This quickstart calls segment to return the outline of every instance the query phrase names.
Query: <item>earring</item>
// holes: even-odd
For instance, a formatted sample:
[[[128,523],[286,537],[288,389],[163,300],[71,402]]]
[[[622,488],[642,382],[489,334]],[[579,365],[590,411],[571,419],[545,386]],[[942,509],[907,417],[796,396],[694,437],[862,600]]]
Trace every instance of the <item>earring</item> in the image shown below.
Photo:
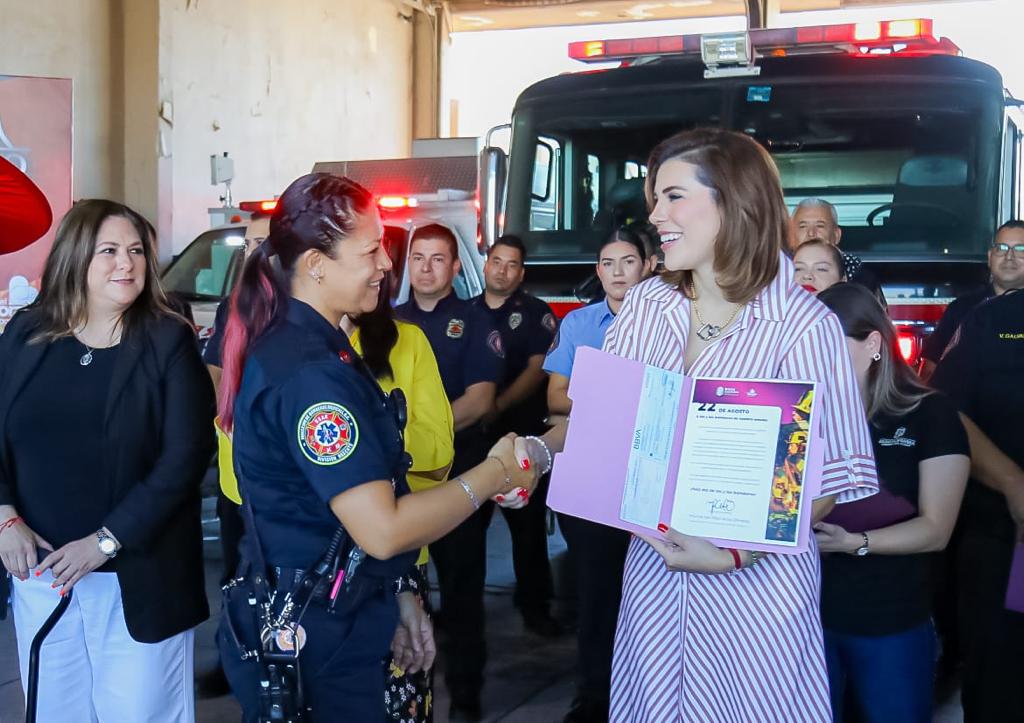
[[[316,282],[319,286],[321,284],[322,276],[321,274],[314,272],[310,274],[311,276]]]
[[[877,362],[881,360],[881,356],[880,352],[875,352],[872,357],[873,361]]]

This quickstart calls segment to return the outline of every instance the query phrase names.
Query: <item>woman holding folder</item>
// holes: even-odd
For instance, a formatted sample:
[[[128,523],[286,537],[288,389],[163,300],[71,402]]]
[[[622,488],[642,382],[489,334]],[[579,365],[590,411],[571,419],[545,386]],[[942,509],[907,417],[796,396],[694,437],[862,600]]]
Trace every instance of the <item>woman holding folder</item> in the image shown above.
[[[878,490],[871,440],[841,324],[828,309],[794,282],[794,267],[783,251],[789,224],[777,170],[768,153],[745,135],[716,129],[700,129],[675,135],[655,147],[648,164],[647,196],[665,253],[665,273],[633,287],[604,338],[604,351],[686,375],[808,380],[817,382],[825,456],[820,497],[813,502],[812,520],[821,520],[835,505],[872,495]],[[711,720],[721,723],[777,720],[818,722],[832,719],[818,599],[820,564],[814,542],[804,553],[764,555],[722,548],[702,539],[683,535],[660,524],[661,537],[633,538],[628,551],[615,647],[610,718],[618,723]],[[519,439],[517,453],[545,466],[549,451],[563,448],[566,425],[551,430],[542,440]]]
[[[967,434],[951,399],[922,385],[900,353],[892,321],[872,293],[863,286],[849,283],[832,286],[817,297],[837,314],[844,327],[872,432],[880,483],[880,494],[839,508],[814,527],[819,548],[824,555],[821,606],[835,720],[842,720],[845,700],[867,721],[927,722],[931,720],[936,655],[936,634],[931,619],[933,554],[945,548],[956,524],[971,464]]]

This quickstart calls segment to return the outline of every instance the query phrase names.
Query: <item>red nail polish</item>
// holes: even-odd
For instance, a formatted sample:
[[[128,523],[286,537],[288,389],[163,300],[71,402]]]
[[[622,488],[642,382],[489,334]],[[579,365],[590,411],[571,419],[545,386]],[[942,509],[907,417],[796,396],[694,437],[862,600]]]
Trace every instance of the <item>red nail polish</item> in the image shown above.
[[[59,596],[64,596],[66,591],[63,589],[59,592]]]
[[[518,492],[518,496],[525,500],[529,500],[529,493],[524,489],[523,489]]]
[[[504,495],[497,495],[495,499],[499,502],[503,502],[506,500],[505,499]]]
[[[668,525],[667,525],[663,523],[659,523],[657,527],[658,531],[662,533],[666,533],[669,529]]]
[[[39,577],[42,573],[42,571],[37,571],[33,574],[37,577]]]
[[[530,463],[529,459],[524,459],[522,463],[522,467],[525,471],[530,469]]]
[[[54,589],[58,587],[59,586],[55,583],[54,583],[52,584],[51,585],[51,589]]]

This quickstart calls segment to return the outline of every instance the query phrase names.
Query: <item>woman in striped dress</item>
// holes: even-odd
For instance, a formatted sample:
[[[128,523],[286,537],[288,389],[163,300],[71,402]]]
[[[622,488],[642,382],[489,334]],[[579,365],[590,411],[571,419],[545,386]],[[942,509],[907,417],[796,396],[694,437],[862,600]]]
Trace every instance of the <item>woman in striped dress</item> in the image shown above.
[[[648,198],[665,253],[665,273],[631,289],[605,338],[604,351],[688,375],[805,379],[818,381],[825,454],[821,496],[813,502],[813,520],[818,521],[834,506],[876,493],[877,483],[871,442],[842,327],[824,305],[794,283],[794,268],[782,251],[788,221],[777,171],[768,153],[746,136],[722,130],[702,129],[674,135],[655,148],[649,161]],[[627,558],[615,648],[610,719],[617,723],[831,721],[831,713],[819,607],[820,567],[816,545],[797,555],[766,555],[755,564],[748,552],[734,552],[660,526],[665,537],[633,538]],[[518,452],[542,463],[547,456],[538,441],[521,440]],[[556,428],[543,438],[551,449],[561,449],[565,430]]]

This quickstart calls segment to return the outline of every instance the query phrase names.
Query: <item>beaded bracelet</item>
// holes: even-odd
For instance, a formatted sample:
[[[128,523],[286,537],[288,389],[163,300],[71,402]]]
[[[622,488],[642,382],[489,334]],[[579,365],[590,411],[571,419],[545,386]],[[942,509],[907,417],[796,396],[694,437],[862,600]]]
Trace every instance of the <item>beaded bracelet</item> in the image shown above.
[[[543,475],[551,471],[553,463],[553,457],[549,447],[545,441],[539,437],[535,436],[526,436],[522,439],[536,441],[541,447],[545,453],[546,457],[546,466],[539,474]]]
[[[464,490],[475,510],[480,510],[480,502],[469,484],[460,476],[453,480],[460,484]]]

